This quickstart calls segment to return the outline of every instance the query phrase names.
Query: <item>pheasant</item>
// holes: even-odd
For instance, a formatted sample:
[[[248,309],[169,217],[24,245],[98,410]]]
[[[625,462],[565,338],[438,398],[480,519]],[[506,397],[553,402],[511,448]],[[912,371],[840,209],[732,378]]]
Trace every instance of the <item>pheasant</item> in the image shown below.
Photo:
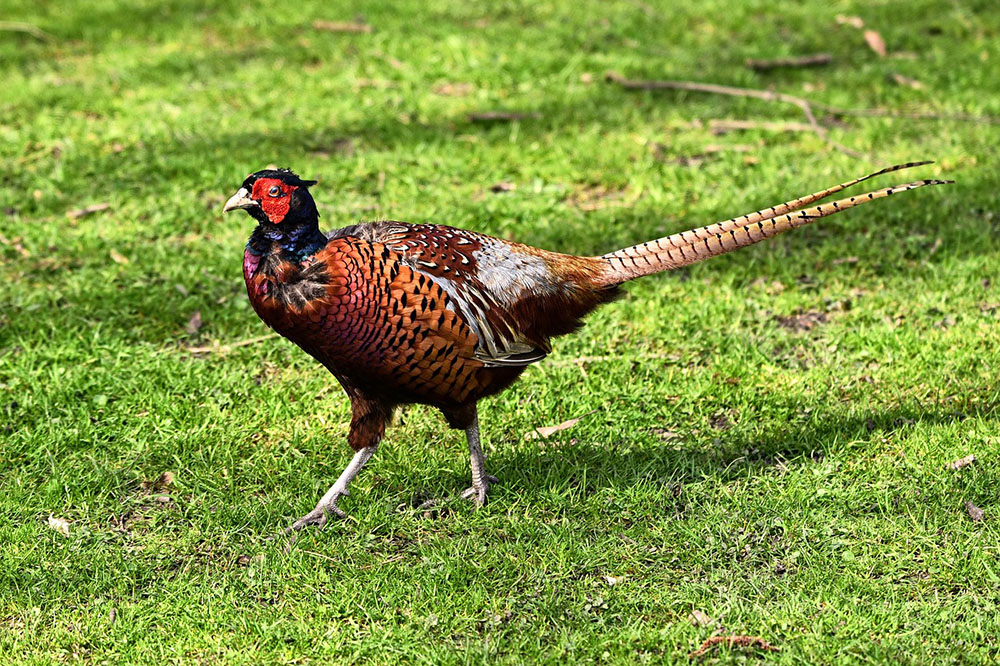
[[[906,190],[953,181],[921,180],[814,206],[817,201],[873,177],[929,162],[901,164],[756,212],[593,257],[567,255],[448,226],[385,221],[355,224],[325,234],[319,230],[317,207],[308,189],[317,182],[304,180],[288,169],[266,169],[249,175],[222,211],[245,210],[257,223],[245,249],[243,271],[251,305],[263,321],[326,367],[339,381],[350,400],[352,411],[348,442],[354,453],[350,463],[313,509],[288,528],[291,533],[309,525],[324,526],[330,514],[345,516],[338,503],[353,479],[375,452],[396,406],[418,402],[440,409],[451,428],[465,430],[470,457],[472,484],[461,496],[482,505],[495,478],[486,472],[477,414],[477,402],[510,386],[527,367],[549,354],[551,339],[579,328],[582,316],[617,297],[621,284],[636,278],[685,266],[765,239],[866,202]]]

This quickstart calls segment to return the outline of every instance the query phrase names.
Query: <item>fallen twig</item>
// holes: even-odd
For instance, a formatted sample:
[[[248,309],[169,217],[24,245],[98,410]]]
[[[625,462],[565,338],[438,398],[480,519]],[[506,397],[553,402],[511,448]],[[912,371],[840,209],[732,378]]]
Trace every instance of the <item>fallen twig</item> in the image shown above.
[[[109,202],[101,202],[81,208],[67,211],[66,215],[71,219],[76,219],[107,210],[111,207]]]
[[[767,59],[746,59],[745,64],[748,67],[757,71],[765,71],[778,68],[789,67],[808,67],[826,65],[832,62],[832,55],[828,53],[820,53],[805,56],[785,58]]]
[[[278,333],[272,333],[266,335],[225,345],[193,347],[187,347],[185,350],[193,354],[214,353],[227,353],[232,350],[238,348],[251,345],[277,337]]]
[[[19,32],[27,34],[41,41],[50,42],[55,40],[54,36],[48,33],[34,25],[22,22],[14,22],[0,21],[0,31],[15,32]]]
[[[702,643],[700,647],[689,654],[689,659],[696,659],[701,657],[705,654],[713,647],[718,644],[725,643],[732,647],[757,647],[766,651],[777,651],[780,649],[771,645],[761,637],[738,635],[733,636],[714,636],[707,639]]]
[[[734,95],[736,91],[754,93],[740,96],[754,97],[771,101],[782,101],[799,105],[803,102],[810,107],[838,117],[882,117],[921,120],[947,120],[985,124],[1000,124],[1000,117],[958,113],[944,113],[929,111],[918,111],[914,112],[876,108],[844,108],[771,91],[737,88],[692,82],[676,81],[638,81],[625,79],[610,71],[607,76],[607,80],[618,83],[627,89],[678,89],[720,94]]]
[[[802,111],[814,133],[826,142],[829,146],[856,158],[863,158],[862,154],[831,139],[828,130],[819,124],[812,110],[811,102],[803,98],[767,90],[751,89],[687,81],[661,80],[651,80],[643,81],[627,79],[613,72],[607,72],[606,77],[608,81],[615,82],[627,89],[655,90],[660,89],[682,90],[738,97],[754,98],[766,101],[776,101],[794,105]]]
[[[836,107],[818,103],[813,103],[814,107],[835,116],[842,117],[881,117],[920,120],[948,120],[981,124],[1000,124],[1000,116],[984,116],[960,113],[956,114],[932,112],[911,112],[888,109],[873,108],[869,109],[852,109]]]
[[[471,122],[483,122],[514,121],[528,119],[540,118],[542,114],[535,112],[520,112],[498,111],[486,111],[484,112],[476,112],[468,114],[468,120]]]

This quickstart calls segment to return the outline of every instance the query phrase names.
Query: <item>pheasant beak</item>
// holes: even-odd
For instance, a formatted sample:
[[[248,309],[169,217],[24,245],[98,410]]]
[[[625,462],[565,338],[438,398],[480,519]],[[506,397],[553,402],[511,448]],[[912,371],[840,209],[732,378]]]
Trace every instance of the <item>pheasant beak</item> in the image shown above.
[[[248,190],[244,187],[235,193],[224,205],[223,213],[239,209],[249,209],[260,206],[258,202],[250,197]]]

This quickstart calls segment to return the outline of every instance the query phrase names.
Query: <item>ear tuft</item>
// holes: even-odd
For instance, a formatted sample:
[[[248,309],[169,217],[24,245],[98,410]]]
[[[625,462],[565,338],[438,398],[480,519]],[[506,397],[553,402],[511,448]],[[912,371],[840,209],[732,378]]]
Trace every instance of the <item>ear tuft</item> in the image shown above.
[[[265,169],[252,174],[244,181],[243,186],[250,190],[256,181],[263,178],[274,178],[294,187],[303,187],[307,188],[317,184],[317,180],[306,180],[302,179],[290,169],[286,168],[281,168],[277,169]]]
[[[289,168],[280,168],[275,171],[281,174],[282,180],[287,183],[299,187],[310,187],[316,184],[319,181],[313,180],[305,180],[301,178]]]

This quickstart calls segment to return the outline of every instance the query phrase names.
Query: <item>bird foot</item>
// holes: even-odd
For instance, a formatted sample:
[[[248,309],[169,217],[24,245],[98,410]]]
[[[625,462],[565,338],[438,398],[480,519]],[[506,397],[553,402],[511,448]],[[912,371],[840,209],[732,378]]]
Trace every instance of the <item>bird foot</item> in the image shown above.
[[[497,477],[486,474],[478,485],[474,482],[472,486],[465,490],[460,496],[464,499],[469,499],[475,502],[477,506],[482,507],[485,503],[488,492],[491,485],[499,482]]]
[[[342,519],[346,517],[346,513],[336,505],[340,497],[349,495],[349,491],[345,490],[335,494],[327,501],[321,500],[312,511],[303,516],[284,531],[289,535],[311,525],[321,528],[327,523],[328,518],[331,513]]]

